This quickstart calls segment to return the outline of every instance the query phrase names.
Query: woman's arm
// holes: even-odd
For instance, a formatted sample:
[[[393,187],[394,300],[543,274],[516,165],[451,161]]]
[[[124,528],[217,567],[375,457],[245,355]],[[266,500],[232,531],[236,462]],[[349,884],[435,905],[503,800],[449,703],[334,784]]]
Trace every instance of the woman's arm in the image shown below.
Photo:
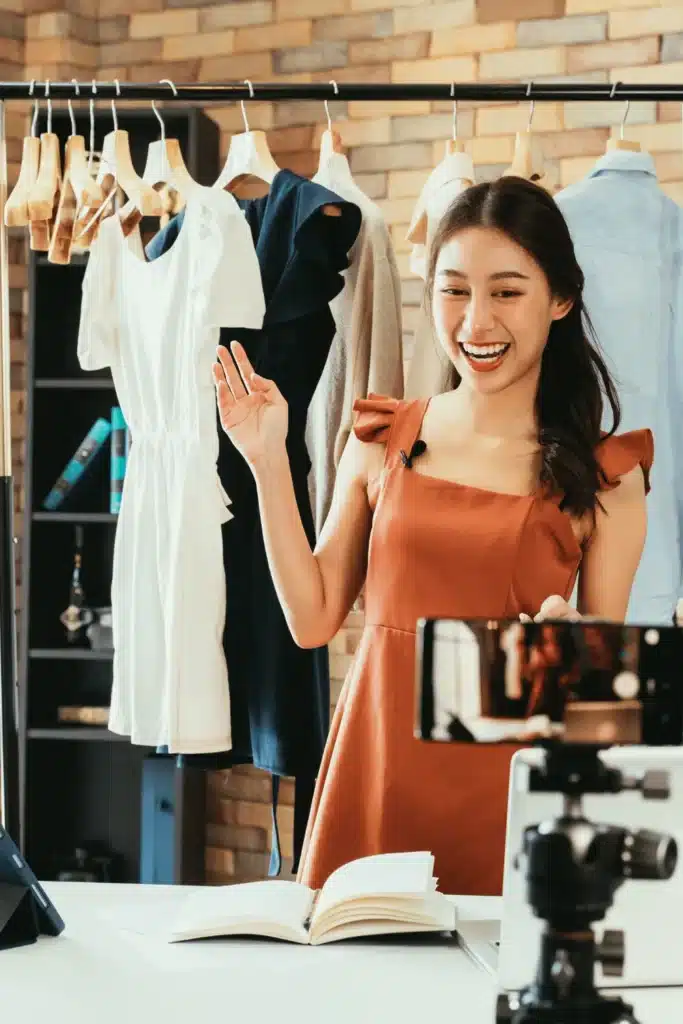
[[[288,420],[287,404],[274,382],[256,375],[241,344],[233,342],[230,350],[219,346],[213,372],[222,427],[250,466],[256,483],[266,553],[275,588],[292,636],[301,647],[317,647],[325,644],[340,630],[364,582],[372,514],[368,499],[368,482],[375,483],[383,469],[384,446],[359,442],[352,433],[340,462],[331,510],[315,552],[311,551],[299,512],[286,447]]]
[[[296,502],[289,462],[284,448],[257,461],[252,468],[256,482],[267,557],[278,597],[292,635],[298,646],[309,648],[324,645],[339,631],[364,583],[372,515],[367,496],[368,474],[382,458],[383,450],[379,445],[362,444],[352,434],[339,464],[331,509],[314,553],[310,549]]]
[[[645,481],[641,467],[637,466],[621,477],[619,487],[600,493],[602,508],[597,508],[595,526],[584,555],[579,575],[578,608],[582,615],[619,622],[624,622],[634,577],[640,561],[645,541],[647,525]]]

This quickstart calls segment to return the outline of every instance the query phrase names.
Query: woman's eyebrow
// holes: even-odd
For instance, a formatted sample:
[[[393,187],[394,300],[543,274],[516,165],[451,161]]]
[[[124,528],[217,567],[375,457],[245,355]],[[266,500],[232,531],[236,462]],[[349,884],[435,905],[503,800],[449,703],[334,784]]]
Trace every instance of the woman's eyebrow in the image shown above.
[[[513,278],[521,280],[529,280],[528,275],[516,270],[494,272],[490,276],[489,280],[499,280],[505,278]],[[443,269],[439,271],[439,276],[449,277],[466,280],[467,275],[460,271],[452,269]]]

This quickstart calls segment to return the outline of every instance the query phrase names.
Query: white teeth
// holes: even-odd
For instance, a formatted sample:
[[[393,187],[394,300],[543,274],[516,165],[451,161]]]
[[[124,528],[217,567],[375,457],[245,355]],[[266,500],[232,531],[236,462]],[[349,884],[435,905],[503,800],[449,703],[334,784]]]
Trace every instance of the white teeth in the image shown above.
[[[504,344],[471,345],[463,342],[462,347],[467,354],[480,359],[491,359],[496,358],[508,350],[509,344]]]

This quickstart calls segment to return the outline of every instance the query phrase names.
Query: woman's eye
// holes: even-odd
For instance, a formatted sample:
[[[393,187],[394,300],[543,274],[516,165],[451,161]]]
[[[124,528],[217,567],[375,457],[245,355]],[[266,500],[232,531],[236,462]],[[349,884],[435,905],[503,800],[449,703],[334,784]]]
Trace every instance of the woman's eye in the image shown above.
[[[463,289],[451,288],[446,288],[442,290],[442,294],[458,297],[466,296],[467,292]]]
[[[518,297],[523,293],[517,290],[511,290],[507,289],[494,293],[495,297],[504,298],[502,299]]]

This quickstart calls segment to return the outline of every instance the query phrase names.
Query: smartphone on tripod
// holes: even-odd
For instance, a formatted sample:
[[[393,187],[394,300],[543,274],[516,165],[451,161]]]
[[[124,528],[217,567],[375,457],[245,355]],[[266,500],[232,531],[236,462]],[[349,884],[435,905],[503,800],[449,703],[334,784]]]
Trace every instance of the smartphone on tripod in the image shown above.
[[[425,742],[510,744],[539,748],[515,755],[507,824],[520,819],[516,779],[525,765],[525,793],[542,795],[544,820],[528,819],[518,831],[509,829],[506,856],[506,894],[509,898],[511,876],[520,885],[528,918],[535,919],[537,962],[524,985],[519,977],[520,934],[511,935],[508,897],[500,952],[494,951],[491,937],[474,936],[478,958],[509,965],[511,944],[515,948],[518,990],[501,994],[497,1020],[517,1024],[579,1020],[588,1024],[635,1021],[631,1007],[619,997],[600,994],[594,981],[598,964],[605,979],[623,976],[627,940],[623,930],[606,926],[599,941],[592,927],[609,919],[617,894],[627,880],[638,880],[667,901],[674,886],[679,891],[677,837],[664,828],[633,828],[633,815],[618,824],[595,823],[588,813],[597,817],[629,800],[658,807],[654,822],[674,824],[672,809],[682,797],[683,770],[671,772],[683,742],[683,631],[673,627],[644,627],[595,622],[522,623],[515,621],[429,619],[419,623],[416,735]],[[625,756],[639,748],[650,753],[650,760]],[[501,984],[510,983],[510,971],[500,970]],[[673,761],[662,748],[677,748]]]

